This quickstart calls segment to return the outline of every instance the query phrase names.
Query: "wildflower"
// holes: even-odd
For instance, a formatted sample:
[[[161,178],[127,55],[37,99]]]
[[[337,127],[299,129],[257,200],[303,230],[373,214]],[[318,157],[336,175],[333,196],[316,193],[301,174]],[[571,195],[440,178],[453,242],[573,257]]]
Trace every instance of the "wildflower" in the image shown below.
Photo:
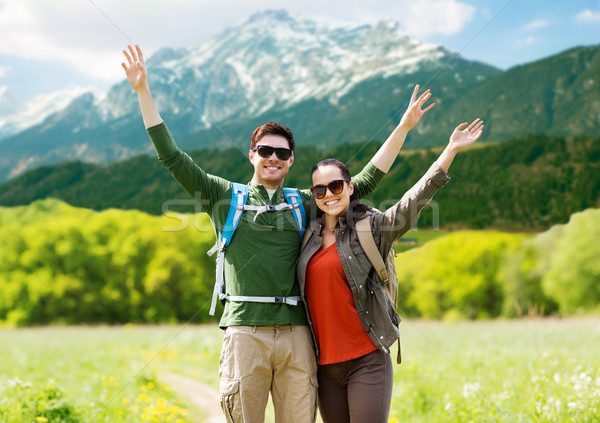
[[[37,421],[42,422],[48,422],[48,419],[44,417],[40,416],[36,418]]]
[[[585,373],[581,373],[579,376],[579,379],[582,380],[587,383],[591,383],[592,382],[592,378]]]
[[[463,385],[463,389],[462,394],[464,398],[468,398],[477,391],[480,390],[480,385],[477,383],[468,383]]]

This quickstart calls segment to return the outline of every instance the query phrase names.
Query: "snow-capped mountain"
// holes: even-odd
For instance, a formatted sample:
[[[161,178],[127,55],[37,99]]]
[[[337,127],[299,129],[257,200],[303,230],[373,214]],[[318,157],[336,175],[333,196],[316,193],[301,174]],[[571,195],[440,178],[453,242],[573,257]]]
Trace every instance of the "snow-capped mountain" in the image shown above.
[[[399,98],[406,99],[415,82],[424,82],[440,69],[450,71],[454,82],[468,85],[500,71],[492,67],[456,58],[443,47],[424,43],[402,32],[396,23],[389,21],[373,25],[347,25],[307,19],[294,19],[284,11],[268,11],[253,15],[245,23],[227,30],[199,47],[179,50],[164,49],[146,59],[151,88],[159,109],[175,135],[182,138],[182,146],[191,146],[186,136],[205,131],[204,142],[193,146],[209,145],[222,137],[235,139],[242,134],[249,135],[248,128],[239,129],[236,125],[258,119],[282,119],[299,124],[295,135],[311,135],[309,142],[319,143],[323,135],[311,133],[323,118],[356,121],[349,111],[362,109],[361,114],[392,99],[397,107]],[[54,103],[56,112],[34,125],[9,138],[0,139],[6,153],[0,160],[0,180],[13,176],[32,166],[77,158],[88,161],[105,162],[120,159],[136,153],[151,151],[139,114],[137,99],[127,80],[113,86],[102,99],[95,99],[91,93],[82,94],[68,104]],[[4,127],[14,129],[19,116],[4,119]],[[358,140],[374,133],[369,128],[364,134],[356,134]],[[445,78],[436,77],[440,88]],[[380,96],[390,97],[378,103]],[[408,79],[397,79],[409,75]]]
[[[75,99],[89,92],[89,89],[80,87],[68,87],[67,89],[37,96],[24,104],[15,98],[7,88],[4,87],[0,89],[0,139],[20,132],[41,123],[49,116],[59,111],[64,109]]]
[[[209,42],[197,48],[182,50],[163,49],[146,61],[151,77],[151,87],[161,110],[168,110],[176,116],[190,115],[195,117],[190,129],[202,129],[231,118],[237,119],[255,116],[275,107],[286,108],[308,99],[326,100],[334,104],[353,88],[368,78],[414,72],[424,66],[437,66],[448,53],[443,47],[424,43],[404,34],[395,22],[381,22],[377,25],[343,26],[338,24],[311,20],[294,20],[284,11],[268,11],[253,15],[245,24],[227,30]],[[138,106],[127,85],[119,85],[97,106],[104,120],[119,118],[135,112]]]

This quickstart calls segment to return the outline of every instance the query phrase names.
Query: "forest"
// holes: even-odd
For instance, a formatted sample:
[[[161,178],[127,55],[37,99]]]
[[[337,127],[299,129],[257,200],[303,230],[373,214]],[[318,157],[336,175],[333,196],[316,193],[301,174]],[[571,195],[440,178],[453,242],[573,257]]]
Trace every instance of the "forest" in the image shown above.
[[[112,209],[101,211],[74,207],[56,199],[45,199],[26,206],[0,208],[0,324],[6,326],[94,323],[165,323],[209,321],[208,308],[214,282],[214,259],[205,255],[214,242],[214,233],[206,214],[179,214],[172,212],[158,217],[143,212]],[[475,319],[555,314],[569,316],[598,312],[600,301],[600,252],[600,210],[591,209],[573,215],[567,224],[557,225],[537,235],[484,230],[445,232],[420,247],[398,254],[396,258],[399,281],[399,310],[402,315],[441,319]]]
[[[435,197],[436,214],[424,212],[418,225],[424,228],[467,229],[493,229],[505,231],[541,232],[556,224],[566,223],[572,214],[588,208],[600,207],[600,137],[564,137],[541,135],[528,135],[508,141],[482,143],[458,155],[450,170],[451,180]],[[97,210],[112,208],[140,210],[153,215],[160,215],[166,210],[195,213],[195,205],[155,157],[143,155],[110,165],[102,166],[74,161],[35,169],[0,185],[0,206],[26,205],[38,199],[58,198],[72,205]],[[409,150],[404,149],[375,192],[365,199],[379,209],[399,199],[421,176],[440,153],[441,149]],[[378,149],[378,142],[343,145],[324,151],[311,147],[297,147],[294,163],[284,185],[305,188],[310,187],[310,171],[315,163],[326,157],[334,157],[346,162],[353,174],[357,174]],[[224,150],[213,149],[190,152],[195,161],[206,171],[233,181],[248,182],[251,178],[253,170],[245,152],[236,149]]]

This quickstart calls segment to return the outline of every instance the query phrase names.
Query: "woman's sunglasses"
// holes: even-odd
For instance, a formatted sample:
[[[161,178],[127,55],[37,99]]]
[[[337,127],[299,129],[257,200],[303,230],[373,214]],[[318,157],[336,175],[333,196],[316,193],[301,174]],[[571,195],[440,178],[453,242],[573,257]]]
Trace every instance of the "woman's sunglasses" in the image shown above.
[[[263,158],[270,158],[274,151],[278,159],[281,160],[288,160],[293,152],[289,149],[285,148],[278,148],[262,145],[260,145],[253,148],[252,151],[257,152]]]
[[[341,179],[339,180],[335,180],[326,185],[316,185],[311,188],[312,192],[316,199],[321,199],[325,197],[327,189],[333,194],[338,194],[342,192],[344,188],[344,182],[350,182],[345,180]]]

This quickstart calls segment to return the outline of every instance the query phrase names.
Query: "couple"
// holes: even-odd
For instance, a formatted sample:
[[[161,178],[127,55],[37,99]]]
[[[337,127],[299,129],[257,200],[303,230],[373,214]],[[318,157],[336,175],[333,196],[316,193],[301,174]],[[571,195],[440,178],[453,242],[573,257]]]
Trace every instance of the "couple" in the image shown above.
[[[428,90],[417,98],[418,84],[400,123],[362,171],[352,178],[343,163],[333,159],[323,160],[312,169],[313,189],[298,191],[313,234],[300,251],[299,229],[289,208],[269,207],[266,212],[244,211],[222,265],[227,297],[220,325],[225,331],[219,367],[220,377],[221,405],[229,422],[262,422],[270,391],[277,422],[315,422],[318,395],[320,412],[324,422],[388,422],[393,380],[389,348],[398,337],[398,317],[376,276],[357,239],[354,221],[369,213],[374,240],[384,258],[394,242],[416,222],[420,210],[449,179],[447,171],[457,152],[475,141],[481,134],[483,122],[463,123],[455,129],[445,150],[421,179],[397,204],[383,212],[361,205],[357,200],[373,191],[391,166],[402,146],[408,132],[434,104],[424,107],[431,95]],[[122,65],[129,81],[137,94],[144,122],[159,159],[188,193],[201,202],[203,211],[208,213],[219,238],[226,222],[232,197],[233,182],[206,173],[179,149],[156,107],[149,88],[143,56],[139,46],[128,46]],[[294,158],[294,139],[288,127],[267,122],[252,133],[248,156],[255,172],[247,187],[247,204],[251,206],[280,205],[286,203],[282,186]]]

